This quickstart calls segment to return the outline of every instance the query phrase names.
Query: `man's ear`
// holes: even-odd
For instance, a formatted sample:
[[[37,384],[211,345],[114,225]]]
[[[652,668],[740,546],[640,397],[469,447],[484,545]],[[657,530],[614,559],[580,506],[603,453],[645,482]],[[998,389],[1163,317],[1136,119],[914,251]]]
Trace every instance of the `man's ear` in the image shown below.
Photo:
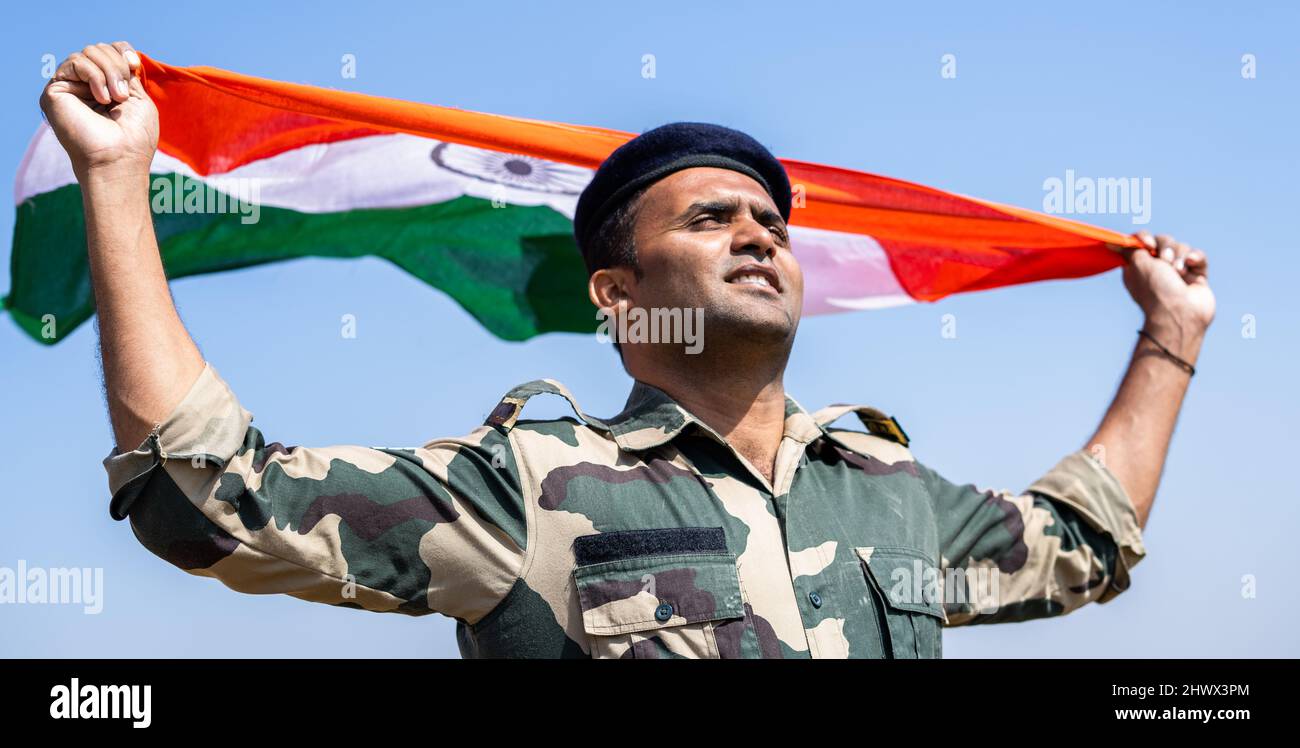
[[[598,309],[619,309],[632,303],[631,294],[635,284],[635,274],[631,268],[623,267],[612,267],[598,270],[590,276],[588,285],[589,299]]]

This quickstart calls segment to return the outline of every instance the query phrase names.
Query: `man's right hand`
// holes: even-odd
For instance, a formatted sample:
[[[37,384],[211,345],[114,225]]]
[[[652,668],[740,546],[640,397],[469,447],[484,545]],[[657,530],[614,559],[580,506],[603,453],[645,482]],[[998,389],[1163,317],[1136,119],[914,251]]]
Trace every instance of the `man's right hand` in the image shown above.
[[[106,167],[147,174],[157,146],[159,129],[157,110],[137,76],[142,61],[127,42],[86,46],[82,52],[72,54],[63,61],[41,94],[40,105],[57,138],[69,155],[79,181],[93,170]]]

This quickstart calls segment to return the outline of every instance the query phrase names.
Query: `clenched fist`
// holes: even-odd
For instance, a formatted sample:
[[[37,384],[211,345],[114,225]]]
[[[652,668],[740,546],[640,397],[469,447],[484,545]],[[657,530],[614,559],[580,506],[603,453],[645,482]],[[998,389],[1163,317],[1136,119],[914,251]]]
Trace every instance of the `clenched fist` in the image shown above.
[[[1126,250],[1126,264],[1123,271],[1123,280],[1130,294],[1146,314],[1148,320],[1176,325],[1182,332],[1202,334],[1212,321],[1215,313],[1215,300],[1208,281],[1208,259],[1205,253],[1167,235],[1153,236],[1144,230],[1136,235],[1145,248]]]
[[[86,46],[80,53],[73,53],[62,62],[41,95],[40,105],[54,133],[69,155],[79,181],[91,170],[108,167],[147,174],[157,146],[159,130],[157,109],[147,95],[137,75],[141,65],[140,58],[127,42]]]

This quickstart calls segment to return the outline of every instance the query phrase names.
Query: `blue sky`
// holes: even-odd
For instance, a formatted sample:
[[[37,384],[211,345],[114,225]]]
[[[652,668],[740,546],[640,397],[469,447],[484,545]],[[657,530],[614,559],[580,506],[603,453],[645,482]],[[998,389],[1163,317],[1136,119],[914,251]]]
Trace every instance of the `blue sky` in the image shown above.
[[[9,112],[0,124],[0,173],[13,174],[38,121],[42,54],[62,57],[88,43],[124,39],[162,60],[496,113],[641,131],[675,119],[714,121],[750,132],[781,156],[866,170],[1037,209],[1042,207],[1044,179],[1075,174],[1152,179],[1152,230],[1172,233],[1208,251],[1219,308],[1189,394],[1145,539],[1149,552],[1125,595],[1056,620],[948,630],[944,647],[949,657],[1251,657],[1300,655],[1291,625],[1300,607],[1287,575],[1300,513],[1295,478],[1298,340],[1294,302],[1300,118],[1300,10],[1287,3],[1006,3],[753,3],[541,4],[240,3],[19,4],[6,11],[0,90]],[[0,656],[457,657],[450,619],[371,614],[280,598],[246,596],[170,567],[137,544],[127,524],[111,521],[102,459],[111,447],[90,324],[53,348],[40,347],[0,318],[0,488],[0,566],[103,567],[104,609],[93,616],[74,606],[0,606]],[[354,261],[307,260],[178,281],[172,291],[191,333],[271,439],[291,444],[414,444],[471,430],[513,384],[548,375],[569,385],[589,413],[616,413],[630,384],[610,349],[580,335],[551,335],[520,344],[494,340],[448,299],[378,259]],[[1021,490],[1092,433],[1117,384],[1142,319],[1114,271],[1092,278],[999,290],[897,309],[805,319],[787,379],[788,390],[809,409],[839,401],[866,402],[897,415],[919,459],[955,481]],[[1123,232],[1136,229],[1124,214],[1082,217]],[[357,316],[357,339],[338,335],[342,314]],[[356,54],[357,78],[340,78],[340,57]],[[944,54],[957,57],[957,78],[939,76]],[[1256,55],[1257,78],[1242,78],[1242,55]],[[940,336],[944,314],[956,315],[957,338]],[[654,53],[658,77],[643,79],[641,58]],[[0,235],[12,235],[12,212],[0,212]],[[1242,597],[1243,576],[1254,575],[1255,596]],[[560,414],[557,405],[538,403],[538,416]],[[9,288],[8,262],[0,264],[0,290]],[[1255,322],[1255,337],[1242,335],[1246,314]]]

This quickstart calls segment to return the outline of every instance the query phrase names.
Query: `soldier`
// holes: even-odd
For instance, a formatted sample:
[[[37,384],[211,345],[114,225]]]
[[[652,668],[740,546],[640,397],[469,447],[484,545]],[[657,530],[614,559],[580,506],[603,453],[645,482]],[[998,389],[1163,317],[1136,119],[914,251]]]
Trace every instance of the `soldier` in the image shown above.
[[[956,485],[912,458],[900,424],[875,408],[843,404],[810,413],[785,393],[782,377],[800,319],[803,280],[786,233],[792,193],[785,172],[765,148],[743,133],[712,125],[678,123],[649,131],[614,151],[579,199],[574,232],[590,272],[589,297],[614,320],[655,309],[702,309],[709,339],[694,352],[680,341],[619,339],[621,362],[636,381],[623,412],[606,419],[586,415],[562,384],[548,380],[521,385],[504,396],[485,423],[467,434],[408,449],[286,447],[266,440],[228,386],[197,349],[173,308],[151,225],[146,182],[158,135],[157,113],[134,74],[139,57],[122,42],[89,47],[65,60],[41,97],[42,109],[70,156],[82,189],[109,408],[117,446],[106,460],[115,519],[128,518],[140,542],[173,565],[248,593],[283,593],[314,602],[411,614],[441,613],[456,618],[459,646],[466,657],[939,657],[942,627],[1061,615],[1091,601],[1106,602],[1129,587],[1176,418],[1214,307],[1205,254],[1165,236],[1140,235],[1148,251],[1129,251],[1122,279],[1147,318],[1119,391],[1094,435],[1019,495]],[[544,393],[567,399],[574,415],[545,421],[523,418],[527,401]],[[847,414],[857,415],[861,429],[832,425]]]

